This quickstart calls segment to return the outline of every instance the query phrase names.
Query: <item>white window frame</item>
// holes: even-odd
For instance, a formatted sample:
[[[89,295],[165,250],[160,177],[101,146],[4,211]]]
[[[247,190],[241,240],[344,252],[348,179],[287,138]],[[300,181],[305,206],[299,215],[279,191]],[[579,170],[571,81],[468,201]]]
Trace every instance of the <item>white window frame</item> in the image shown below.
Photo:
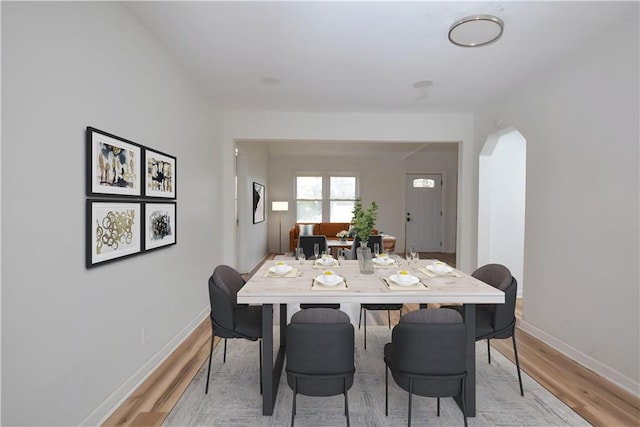
[[[330,177],[355,177],[355,198],[360,197],[360,174],[356,172],[340,171],[326,172],[320,172],[303,171],[299,172],[296,172],[293,178],[293,190],[295,206],[295,214],[296,222],[298,221],[297,204],[298,200],[311,200],[309,199],[297,199],[297,177],[322,177],[322,197],[321,201],[322,211],[322,222],[329,222],[330,218],[330,204],[332,200],[350,200],[348,199],[330,199]]]

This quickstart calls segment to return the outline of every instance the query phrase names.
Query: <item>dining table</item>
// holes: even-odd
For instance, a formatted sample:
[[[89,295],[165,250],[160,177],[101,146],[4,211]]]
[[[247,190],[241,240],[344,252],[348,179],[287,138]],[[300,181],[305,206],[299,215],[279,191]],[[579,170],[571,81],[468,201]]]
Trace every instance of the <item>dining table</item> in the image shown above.
[[[466,410],[468,416],[474,417],[476,412],[475,355],[475,304],[504,304],[504,293],[464,272],[436,260],[418,260],[408,264],[406,260],[397,258],[374,264],[374,273],[361,273],[357,260],[339,260],[331,257],[331,265],[322,264],[320,260],[296,260],[291,257],[279,256],[272,260],[266,261],[237,293],[238,304],[262,305],[263,365],[262,375],[263,393],[263,415],[272,415],[274,408],[286,353],[287,305],[305,304],[339,303],[349,305],[365,303],[444,304],[458,303],[463,305],[463,317],[467,332],[466,361],[467,378],[466,387]],[[274,329],[279,325],[279,347],[275,356]],[[411,284],[399,281],[399,272],[409,273]],[[328,275],[338,277],[335,283],[325,280]],[[274,319],[274,305],[279,307],[279,317]],[[457,402],[461,407],[462,401],[458,398]],[[276,270],[276,262],[281,264]],[[282,263],[287,266],[283,270]]]

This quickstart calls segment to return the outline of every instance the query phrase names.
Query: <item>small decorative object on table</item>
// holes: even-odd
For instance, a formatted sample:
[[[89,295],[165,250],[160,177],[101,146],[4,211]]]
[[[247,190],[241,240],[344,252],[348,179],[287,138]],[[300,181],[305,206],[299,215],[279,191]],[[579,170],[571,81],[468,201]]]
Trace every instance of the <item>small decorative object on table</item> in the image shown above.
[[[336,237],[338,237],[341,244],[342,243],[346,243],[346,238],[348,237],[349,233],[349,232],[345,230],[341,230],[341,231],[337,233]]]

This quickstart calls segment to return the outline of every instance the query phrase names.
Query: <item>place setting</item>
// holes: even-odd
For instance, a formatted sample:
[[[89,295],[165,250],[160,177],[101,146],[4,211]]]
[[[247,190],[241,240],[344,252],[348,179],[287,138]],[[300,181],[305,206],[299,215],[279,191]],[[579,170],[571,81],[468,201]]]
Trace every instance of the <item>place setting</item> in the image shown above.
[[[344,290],[348,289],[346,279],[335,272],[331,270],[327,270],[323,272],[323,273],[312,279],[311,290]]]
[[[334,258],[331,254],[325,252],[319,257],[315,261],[312,268],[321,269],[325,269],[329,267],[339,267],[340,263],[338,259]]]
[[[405,270],[400,270],[395,273],[387,277],[381,276],[380,278],[387,288],[391,290],[406,291],[412,291],[429,289],[429,286],[418,277]]]
[[[431,278],[446,277],[464,277],[463,275],[457,272],[454,268],[443,262],[439,261],[434,261],[424,267],[416,267],[417,270],[426,276]]]
[[[386,253],[382,253],[378,255],[372,260],[372,261],[374,265],[374,268],[395,268],[398,266],[396,260],[395,260],[390,256]]]
[[[298,269],[293,267],[287,263],[283,261],[277,261],[274,265],[269,267],[263,277],[271,277],[290,278],[294,278],[298,276]]]

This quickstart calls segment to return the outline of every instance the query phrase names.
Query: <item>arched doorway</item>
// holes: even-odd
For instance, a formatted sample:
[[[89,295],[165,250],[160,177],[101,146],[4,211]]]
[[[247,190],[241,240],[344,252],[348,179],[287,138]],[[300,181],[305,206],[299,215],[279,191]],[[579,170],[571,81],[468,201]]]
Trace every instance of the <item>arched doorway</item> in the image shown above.
[[[509,128],[490,135],[481,150],[479,162],[478,235],[478,265],[497,263],[506,265],[518,281],[518,296],[522,297],[524,286],[523,275],[525,224],[526,160],[526,140],[515,128]]]

